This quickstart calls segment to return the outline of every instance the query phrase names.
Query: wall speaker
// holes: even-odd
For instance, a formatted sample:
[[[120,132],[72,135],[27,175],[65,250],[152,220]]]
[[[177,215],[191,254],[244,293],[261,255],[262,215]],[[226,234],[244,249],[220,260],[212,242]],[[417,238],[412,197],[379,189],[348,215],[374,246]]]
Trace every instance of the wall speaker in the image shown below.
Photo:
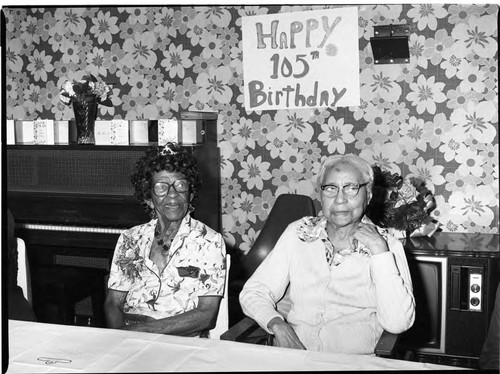
[[[374,64],[398,64],[409,63],[409,45],[408,41],[409,29],[409,25],[389,25],[385,26],[374,26],[374,31],[375,37],[370,38],[370,42],[374,59]]]

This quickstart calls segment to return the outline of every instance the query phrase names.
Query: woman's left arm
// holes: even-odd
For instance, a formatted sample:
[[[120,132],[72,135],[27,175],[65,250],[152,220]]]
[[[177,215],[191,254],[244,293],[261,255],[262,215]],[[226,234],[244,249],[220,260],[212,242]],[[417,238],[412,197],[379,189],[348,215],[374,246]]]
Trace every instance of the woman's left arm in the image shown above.
[[[414,298],[411,278],[408,265],[402,244],[399,240],[389,235],[388,242],[389,251],[374,255],[371,258],[370,264],[371,276],[375,286],[377,302],[377,317],[383,328],[389,332],[394,333],[400,333],[409,329],[413,324],[415,316],[415,302]]]
[[[410,328],[413,324],[415,316],[415,303],[413,294],[411,278],[406,258],[402,244],[399,240],[390,235],[387,236],[387,240],[381,235],[373,224],[364,223],[360,223],[353,235],[354,239],[358,240],[371,250],[372,255],[370,259],[370,275],[375,287],[377,306],[377,318],[384,329],[392,333],[400,333]]]

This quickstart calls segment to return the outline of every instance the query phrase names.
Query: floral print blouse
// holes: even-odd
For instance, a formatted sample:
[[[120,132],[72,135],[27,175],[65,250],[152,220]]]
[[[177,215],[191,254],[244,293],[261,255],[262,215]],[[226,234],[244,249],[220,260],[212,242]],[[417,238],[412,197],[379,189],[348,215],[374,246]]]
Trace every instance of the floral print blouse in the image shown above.
[[[177,234],[172,242],[168,264],[161,273],[156,265],[149,259],[157,218],[141,225],[136,226],[123,232],[118,239],[111,266],[108,287],[114,290],[128,292],[123,311],[127,313],[145,315],[158,319],[180,314],[195,308],[198,304],[198,298],[202,296],[223,296],[226,277],[225,245],[221,235],[204,224],[187,215],[183,220]]]
[[[297,230],[297,234],[299,239],[304,242],[312,242],[318,239],[322,241],[325,246],[325,254],[328,264],[330,265],[338,266],[343,261],[344,257],[357,253],[363,256],[370,257],[372,252],[360,242],[354,239],[355,247],[351,249],[345,249],[339,252],[335,252],[333,246],[328,238],[328,235],[326,230],[327,220],[324,216],[318,216],[314,217],[310,217],[305,217],[301,220]],[[386,229],[375,226],[382,237],[387,241],[388,239],[388,233]],[[367,217],[363,215],[361,222],[370,224],[374,223]]]

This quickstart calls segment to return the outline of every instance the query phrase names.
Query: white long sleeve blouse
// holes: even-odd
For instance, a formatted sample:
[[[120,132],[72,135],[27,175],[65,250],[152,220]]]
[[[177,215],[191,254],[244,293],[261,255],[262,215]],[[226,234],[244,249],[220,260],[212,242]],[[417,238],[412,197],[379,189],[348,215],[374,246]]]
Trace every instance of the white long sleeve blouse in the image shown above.
[[[307,350],[362,354],[373,354],[375,346],[384,329],[393,333],[400,333],[411,327],[414,321],[415,307],[411,279],[403,247],[399,240],[379,229],[388,242],[389,252],[373,255],[360,243],[352,253],[343,253],[330,267],[326,259],[326,218],[307,217],[290,224],[282,235],[274,248],[247,282],[240,294],[240,301],[244,313],[258,322],[261,327],[270,332],[266,325],[275,317],[284,318],[276,309],[276,304],[283,296],[288,286],[291,308],[286,318]]]

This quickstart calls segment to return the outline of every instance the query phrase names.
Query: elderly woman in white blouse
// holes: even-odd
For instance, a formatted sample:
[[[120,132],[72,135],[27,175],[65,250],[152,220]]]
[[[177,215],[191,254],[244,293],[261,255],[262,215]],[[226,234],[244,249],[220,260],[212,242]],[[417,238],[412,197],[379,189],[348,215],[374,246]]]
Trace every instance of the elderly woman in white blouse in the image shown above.
[[[275,336],[275,345],[283,347],[341,353],[372,354],[383,330],[395,333],[400,333],[410,328],[414,322],[415,306],[409,269],[402,244],[383,229],[373,224],[364,214],[372,196],[373,171],[369,163],[356,155],[336,155],[328,158],[322,163],[318,179],[318,184],[323,214],[317,217],[305,217],[289,225],[273,249],[245,285],[239,297],[244,313],[258,322],[261,327]],[[288,286],[291,308],[285,319],[276,309],[276,304],[283,296]]]

